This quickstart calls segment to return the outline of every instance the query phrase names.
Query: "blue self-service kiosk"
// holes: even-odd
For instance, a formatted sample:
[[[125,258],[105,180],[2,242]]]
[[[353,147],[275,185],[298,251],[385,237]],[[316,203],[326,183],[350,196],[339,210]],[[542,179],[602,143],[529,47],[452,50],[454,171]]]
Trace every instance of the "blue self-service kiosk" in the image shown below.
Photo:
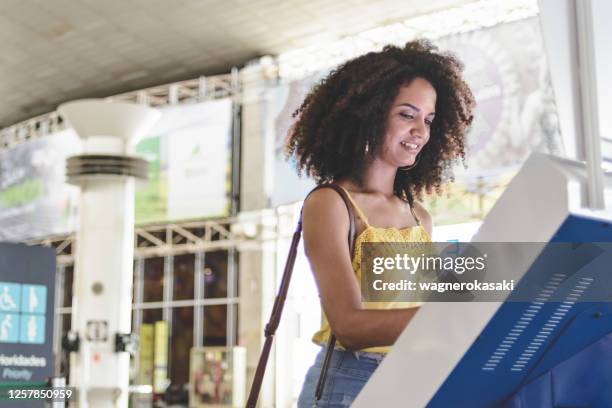
[[[564,406],[573,407],[612,407],[612,362],[612,251],[612,209],[593,211],[584,209],[582,194],[586,173],[583,163],[534,153],[526,162],[484,221],[472,242],[493,243],[523,243],[522,250],[506,244],[506,254],[496,254],[504,262],[499,273],[512,276],[517,282],[514,291],[502,302],[473,301],[468,303],[425,303],[420,309],[355,401],[353,407],[391,406],[398,407],[519,408]],[[612,174],[605,174],[606,194],[612,192]]]

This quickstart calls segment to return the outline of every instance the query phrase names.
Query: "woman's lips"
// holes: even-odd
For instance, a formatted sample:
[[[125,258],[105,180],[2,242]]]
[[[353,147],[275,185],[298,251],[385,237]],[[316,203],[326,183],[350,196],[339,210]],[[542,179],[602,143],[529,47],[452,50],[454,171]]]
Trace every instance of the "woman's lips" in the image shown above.
[[[419,148],[419,145],[414,143],[403,141],[399,143],[403,148],[410,152],[414,153],[418,152]]]

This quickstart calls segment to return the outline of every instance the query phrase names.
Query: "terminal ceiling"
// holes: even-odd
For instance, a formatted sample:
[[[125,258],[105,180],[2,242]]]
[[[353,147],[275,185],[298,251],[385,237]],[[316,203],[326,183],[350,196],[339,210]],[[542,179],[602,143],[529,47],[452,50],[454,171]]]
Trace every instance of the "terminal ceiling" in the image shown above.
[[[467,0],[293,0],[289,1],[267,0],[113,0],[109,1],[87,0],[9,0],[0,3],[0,35],[2,46],[0,57],[0,90],[3,96],[0,102],[0,127],[5,127],[25,119],[54,110],[59,103],[79,98],[102,97],[195,77],[229,72],[231,67],[242,65],[253,58],[332,41],[376,27],[471,2]]]

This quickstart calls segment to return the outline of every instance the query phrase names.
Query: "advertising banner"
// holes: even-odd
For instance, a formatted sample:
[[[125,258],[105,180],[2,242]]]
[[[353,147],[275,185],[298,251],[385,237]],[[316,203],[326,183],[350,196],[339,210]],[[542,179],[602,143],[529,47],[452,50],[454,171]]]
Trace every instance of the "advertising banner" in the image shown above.
[[[162,116],[159,122],[136,147],[136,154],[149,160],[149,180],[137,182],[136,201],[136,223],[141,224],[225,216],[229,214],[231,183],[231,141],[232,103],[230,99],[222,99],[203,103],[169,106],[161,109]],[[65,170],[67,158],[81,153],[81,140],[71,128],[39,139],[22,143],[11,149],[0,151],[0,241],[18,241],[55,235],[64,235],[76,231],[78,220],[79,188],[66,183]]]
[[[140,184],[136,194],[136,222],[141,224],[209,217],[225,216],[229,214],[231,186],[231,131],[232,103],[230,99],[222,99],[196,104],[171,106],[163,109],[161,119],[145,138],[136,147],[136,153],[149,160],[149,180]]]
[[[153,379],[154,361],[154,324],[142,324],[140,328],[139,337],[139,359],[137,379],[138,384],[152,384]]]
[[[154,323],[154,332],[153,371],[153,393],[164,393],[169,383],[168,376],[168,339],[169,335],[168,324],[166,321],[158,321]]]
[[[63,234],[75,230],[77,220],[78,188],[65,183],[65,166],[66,158],[80,153],[80,144],[78,136],[71,128],[47,137],[22,143],[11,149],[0,151],[0,241],[17,241],[27,238]]]

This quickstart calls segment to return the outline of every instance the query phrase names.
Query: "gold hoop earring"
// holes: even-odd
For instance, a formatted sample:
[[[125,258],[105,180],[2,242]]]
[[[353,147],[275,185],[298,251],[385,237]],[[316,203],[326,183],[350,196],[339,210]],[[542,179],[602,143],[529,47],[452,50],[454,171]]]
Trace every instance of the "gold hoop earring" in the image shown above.
[[[420,159],[420,151],[419,154],[417,154],[415,162],[413,164],[409,166],[399,167],[398,170],[403,171],[408,171],[412,169],[417,166]]]

